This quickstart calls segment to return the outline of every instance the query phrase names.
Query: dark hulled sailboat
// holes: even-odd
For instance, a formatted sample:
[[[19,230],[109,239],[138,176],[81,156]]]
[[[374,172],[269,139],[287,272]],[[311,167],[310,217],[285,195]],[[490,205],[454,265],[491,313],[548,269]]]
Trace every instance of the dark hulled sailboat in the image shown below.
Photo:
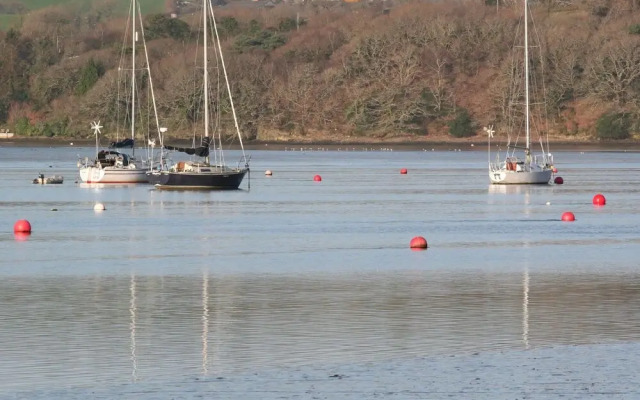
[[[204,114],[204,134],[200,146],[187,148],[168,145],[164,145],[162,135],[160,137],[161,150],[177,151],[202,158],[197,161],[180,161],[170,166],[165,165],[163,155],[161,154],[160,168],[148,172],[149,182],[159,189],[196,189],[229,190],[238,189],[244,177],[249,170],[248,159],[244,153],[244,149],[236,115],[219,39],[213,10],[210,1],[203,0],[203,92]],[[225,164],[220,137],[217,145],[215,136],[211,137],[209,133],[209,94],[208,61],[207,53],[208,47],[208,24],[210,18],[212,25],[212,34],[215,40],[214,46],[219,53],[220,63],[224,76],[236,130],[242,150],[244,166],[230,167]],[[214,163],[210,162],[210,154],[213,153]]]

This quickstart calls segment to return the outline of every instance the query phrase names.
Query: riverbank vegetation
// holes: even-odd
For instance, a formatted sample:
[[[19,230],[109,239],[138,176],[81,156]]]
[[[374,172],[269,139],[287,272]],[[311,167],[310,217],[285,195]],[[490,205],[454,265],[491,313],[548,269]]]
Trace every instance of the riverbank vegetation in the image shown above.
[[[511,88],[512,50],[521,7],[521,1],[458,1],[428,2],[409,0],[390,4],[386,2],[349,3],[329,2],[235,6],[231,3],[215,8],[241,131],[248,140],[306,142],[321,141],[349,141],[414,140],[481,135],[483,126],[494,125],[499,131],[513,99]],[[107,127],[118,111],[115,81],[125,21],[113,12],[116,1],[106,0],[83,9],[81,14],[70,5],[53,6],[28,13],[19,28],[0,32],[0,126],[23,136],[90,137],[89,122],[100,119]],[[550,135],[561,140],[623,139],[634,138],[640,130],[640,7],[635,0],[531,1],[544,58]],[[175,137],[190,138],[199,121],[198,74],[194,67],[199,25],[197,14],[185,13],[173,18],[168,14],[146,14],[145,30],[161,124]],[[222,125],[232,125],[229,104],[222,102]]]

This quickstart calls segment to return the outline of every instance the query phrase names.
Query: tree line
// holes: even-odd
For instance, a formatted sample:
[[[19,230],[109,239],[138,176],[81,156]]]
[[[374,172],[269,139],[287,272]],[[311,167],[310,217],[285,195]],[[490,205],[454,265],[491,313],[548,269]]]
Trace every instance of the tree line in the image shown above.
[[[406,0],[387,8],[386,3],[333,3],[278,4],[272,8],[228,6],[215,9],[241,132],[249,140],[344,140],[381,140],[398,136],[420,139],[445,134],[460,137],[477,135],[487,125],[499,126],[507,120],[513,100],[512,53],[522,7],[519,1],[429,2]],[[86,137],[92,134],[88,127],[91,120],[111,121],[125,105],[119,104],[116,80],[125,20],[113,14],[113,0],[96,3],[80,14],[67,6],[52,7],[27,14],[20,28],[0,33],[0,125],[20,135]],[[531,2],[544,65],[546,109],[551,122],[547,131],[559,137],[579,136],[622,139],[634,136],[640,128],[640,14],[635,0],[547,1]],[[200,121],[198,89],[199,78],[193,63],[199,43],[199,16],[186,14],[177,18],[156,14],[145,16],[145,31],[158,110],[162,123],[174,137],[190,137]],[[219,97],[220,124],[232,126],[229,103]]]

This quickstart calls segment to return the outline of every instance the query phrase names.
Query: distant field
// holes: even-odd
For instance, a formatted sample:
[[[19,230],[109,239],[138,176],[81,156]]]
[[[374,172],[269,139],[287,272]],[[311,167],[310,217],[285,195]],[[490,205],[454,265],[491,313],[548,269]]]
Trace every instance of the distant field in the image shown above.
[[[34,10],[60,4],[77,4],[81,10],[84,5],[90,4],[93,0],[20,0],[16,2],[23,3],[28,10]],[[156,0],[139,0],[140,6],[143,14],[164,12],[164,1]],[[21,15],[14,15],[0,14],[0,30],[6,30],[10,28],[19,26],[21,19]],[[125,13],[128,9],[130,2],[129,0],[122,0],[117,3],[122,5],[116,8],[116,12],[121,13]]]
[[[19,25],[21,20],[21,16],[19,15],[10,15],[0,14],[0,30],[6,30],[12,27],[14,27]]]

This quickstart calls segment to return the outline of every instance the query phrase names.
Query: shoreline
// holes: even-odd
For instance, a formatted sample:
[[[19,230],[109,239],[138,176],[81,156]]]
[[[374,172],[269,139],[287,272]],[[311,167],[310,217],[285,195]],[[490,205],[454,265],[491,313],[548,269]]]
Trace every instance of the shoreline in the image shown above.
[[[326,150],[363,151],[393,150],[402,151],[439,151],[448,150],[453,151],[486,150],[488,142],[475,139],[454,139],[435,138],[431,140],[412,140],[398,141],[394,140],[382,141],[332,141],[328,140],[308,141],[261,141],[257,140],[245,142],[243,147],[247,150],[265,150],[320,151]],[[640,141],[634,140],[608,141],[562,140],[549,140],[551,151],[640,151]],[[68,146],[85,147],[92,147],[96,145],[94,139],[57,138],[33,137],[14,137],[9,139],[0,139],[0,147],[64,147]],[[170,142],[184,146],[190,146],[190,140],[177,139]],[[225,149],[240,149],[239,144],[225,145]],[[493,145],[504,147],[502,142]]]

